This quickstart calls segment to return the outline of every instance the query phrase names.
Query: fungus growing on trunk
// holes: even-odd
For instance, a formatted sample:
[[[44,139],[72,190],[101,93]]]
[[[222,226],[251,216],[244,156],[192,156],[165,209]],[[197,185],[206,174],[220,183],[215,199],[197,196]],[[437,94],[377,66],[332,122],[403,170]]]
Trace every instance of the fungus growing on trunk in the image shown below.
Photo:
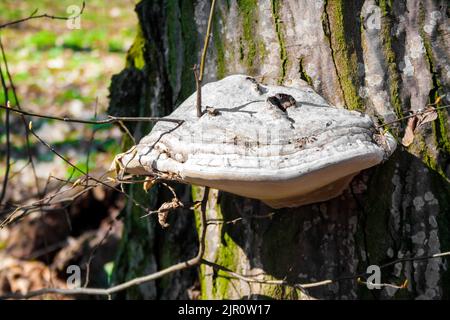
[[[198,119],[196,112],[196,93],[192,95],[168,117],[184,121],[177,123],[160,121],[153,128],[132,150],[119,155],[116,159],[123,171],[131,174],[152,176],[185,183],[210,187],[251,198],[259,199],[274,208],[291,207],[327,200],[338,196],[346,188],[353,177],[362,170],[377,165],[389,156],[396,147],[395,140],[388,133],[383,140],[373,138],[378,133],[370,117],[361,113],[333,107],[309,87],[295,88],[257,84],[254,79],[241,75],[232,75],[222,80],[204,85],[202,89],[202,105],[211,108]]]

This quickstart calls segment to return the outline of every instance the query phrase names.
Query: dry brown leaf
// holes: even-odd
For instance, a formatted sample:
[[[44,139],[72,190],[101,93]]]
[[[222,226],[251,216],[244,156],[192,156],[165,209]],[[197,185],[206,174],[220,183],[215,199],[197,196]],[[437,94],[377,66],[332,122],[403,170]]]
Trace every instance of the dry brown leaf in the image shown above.
[[[170,225],[166,222],[168,215],[169,211],[176,209],[180,207],[183,207],[183,205],[177,198],[173,198],[170,202],[166,202],[162,204],[160,208],[158,210],[158,221],[160,225],[164,228],[166,228]]]
[[[56,287],[62,288],[66,288],[66,282],[58,279],[56,274],[47,266],[43,263],[38,261],[27,261],[1,256],[0,273],[0,295],[11,293],[17,293],[26,294],[27,292],[36,290],[47,287],[51,284]],[[70,299],[70,297],[66,297],[53,294],[47,294],[45,295],[33,298],[34,299]]]
[[[165,228],[169,227],[169,225],[166,221],[168,216],[168,211],[159,211],[158,214],[158,221],[161,226],[161,227]]]
[[[402,139],[402,145],[406,147],[408,147],[413,142],[414,138],[414,131],[416,127],[417,119],[417,117],[412,117],[408,119],[407,127],[406,128],[405,133]]]
[[[437,112],[435,108],[431,106],[428,106],[423,113],[417,115],[416,117],[418,118],[417,122],[416,129],[420,127],[426,123],[436,120],[438,116]]]
[[[147,176],[143,184],[143,188],[145,192],[147,192],[157,183],[157,179],[155,177],[151,176]]]
[[[438,116],[437,112],[435,108],[431,106],[427,106],[424,111],[417,113],[412,117],[408,119],[407,127],[406,127],[404,135],[402,139],[402,144],[407,148],[414,140],[415,131],[425,124],[432,121],[436,120]]]

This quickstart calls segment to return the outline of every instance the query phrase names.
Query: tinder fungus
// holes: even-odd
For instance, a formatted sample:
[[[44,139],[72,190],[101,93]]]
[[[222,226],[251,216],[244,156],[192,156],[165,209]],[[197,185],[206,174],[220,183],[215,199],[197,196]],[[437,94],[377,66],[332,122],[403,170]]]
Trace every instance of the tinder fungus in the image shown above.
[[[202,106],[203,114],[199,119],[196,112],[196,93],[192,95],[166,118],[182,120],[181,122],[157,122],[152,131],[130,150],[118,156],[116,161],[124,172],[210,187],[251,198],[259,199],[274,208],[291,207],[327,200],[337,196],[347,187],[352,178],[362,170],[377,165],[389,156],[397,146],[391,135],[378,133],[370,117],[359,112],[333,107],[308,86],[296,88],[259,84],[255,79],[242,75],[234,75],[202,86]]]

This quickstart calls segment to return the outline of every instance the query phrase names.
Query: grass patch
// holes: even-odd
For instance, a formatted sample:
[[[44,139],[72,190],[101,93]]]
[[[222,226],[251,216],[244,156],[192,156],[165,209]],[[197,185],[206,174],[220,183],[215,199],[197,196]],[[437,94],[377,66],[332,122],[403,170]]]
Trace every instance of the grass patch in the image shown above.
[[[46,50],[51,48],[55,46],[56,41],[57,37],[56,33],[50,31],[44,30],[43,30],[36,33],[29,35],[26,39],[24,45],[27,46],[32,46],[39,50]]]

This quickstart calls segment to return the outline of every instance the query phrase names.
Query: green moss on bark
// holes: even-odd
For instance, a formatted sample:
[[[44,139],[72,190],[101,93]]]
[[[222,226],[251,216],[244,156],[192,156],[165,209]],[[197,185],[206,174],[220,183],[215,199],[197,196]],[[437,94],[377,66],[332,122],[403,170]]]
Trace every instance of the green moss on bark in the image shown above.
[[[199,275],[198,279],[200,284],[201,299],[209,299],[212,298],[208,296],[208,290],[207,277],[205,276],[206,272],[206,265],[200,265],[199,270]],[[193,185],[191,188],[191,195],[193,201],[201,201],[203,193],[203,188]],[[196,207],[198,208],[194,209],[195,225],[197,232],[201,229],[201,213],[200,208]],[[208,249],[208,243],[206,240],[205,245],[205,253]]]
[[[446,93],[439,79],[439,73],[435,65],[433,57],[433,52],[430,38],[424,33],[425,14],[425,10],[421,4],[420,11],[419,21],[420,29],[420,34],[424,44],[426,56],[429,65],[429,69],[432,76],[432,88],[429,93],[429,104],[436,105],[437,99]],[[450,158],[450,132],[448,126],[448,115],[447,110],[438,110],[438,119],[434,121],[432,126],[436,144],[444,156],[448,159]],[[445,166],[443,169],[435,158],[436,168],[445,178]],[[437,106],[440,106],[439,102]]]
[[[179,49],[179,40],[178,36],[179,32],[180,14],[178,4],[178,0],[168,0],[166,5],[167,17],[167,28],[166,28],[168,43],[168,67],[167,65],[169,80],[172,87],[175,88],[177,87],[177,76],[179,65],[178,58],[180,54]]]
[[[226,74],[225,51],[224,39],[222,39],[220,31],[220,22],[222,18],[220,10],[217,10],[213,18],[213,40],[214,46],[216,50],[217,62],[217,75],[218,79],[224,78]]]
[[[200,284],[203,299],[226,299],[230,297],[231,292],[232,280],[226,272],[219,270],[214,270],[213,273],[212,278],[207,276],[206,273],[205,266],[200,266]],[[209,250],[214,250],[216,253],[215,263],[231,270],[235,269],[237,265],[236,259],[239,255],[239,249],[237,243],[226,233],[226,225],[221,225],[217,232],[222,234],[221,242],[214,248],[205,247],[205,252],[209,252]],[[203,187],[192,186],[192,196],[194,201],[200,201],[203,196]],[[215,203],[214,209],[208,209],[214,211],[213,215],[215,219],[224,219],[220,205],[221,204]],[[201,229],[201,212],[199,208],[195,210],[196,224],[197,231]],[[211,193],[209,201],[212,200]],[[205,245],[208,246],[208,240]],[[208,287],[212,290],[209,292]]]
[[[258,0],[238,0],[238,9],[240,14],[242,18],[242,37],[240,43],[240,59],[243,60],[248,69],[250,73],[254,73],[256,69],[257,62],[256,62],[258,51],[258,46],[257,39],[254,28],[257,22],[257,12]]]
[[[230,236],[226,233],[223,234],[221,245],[217,248],[218,254],[215,263],[231,270],[234,270],[238,264],[237,263],[236,258],[238,255],[238,249],[237,245]],[[220,270],[216,270],[213,279],[213,292],[214,298],[219,299],[225,299],[230,296],[230,289],[232,286],[232,281],[227,273]],[[220,207],[217,206],[216,210],[220,211]]]
[[[299,61],[299,70],[300,78],[305,81],[311,86],[313,85],[313,82],[310,76],[307,74],[305,68],[304,70],[303,58],[300,58]]]
[[[328,0],[325,4],[323,19],[324,32],[329,41],[333,59],[339,81],[343,94],[345,103],[348,109],[357,110],[364,110],[362,100],[358,94],[357,58],[355,49],[353,46],[353,36],[354,30],[349,30],[350,28],[345,24],[354,21],[355,17],[351,13],[346,16],[345,11],[347,2],[343,0]]]
[[[180,1],[181,25],[181,31],[184,48],[183,54],[184,58],[181,80],[182,85],[181,87],[181,91],[177,100],[177,103],[182,101],[195,91],[195,80],[193,74],[192,67],[199,62],[198,61],[197,53],[199,52],[197,27],[194,18],[194,5],[192,1]]]
[[[142,30],[139,25],[137,28],[137,33],[133,43],[129,50],[127,54],[126,61],[126,67],[133,67],[137,69],[141,70],[144,68],[145,64],[144,52],[145,48],[145,39],[144,39]]]
[[[379,4],[382,12],[382,25],[381,36],[384,54],[387,65],[389,78],[389,83],[390,99],[396,113],[399,118],[403,116],[401,100],[400,99],[400,77],[397,68],[397,64],[396,57],[395,53],[393,49],[393,38],[391,34],[392,27],[392,20],[390,12],[392,11],[392,5],[391,1],[387,0],[380,0]]]
[[[286,47],[284,37],[284,33],[279,13],[281,4],[280,0],[272,0],[272,15],[274,20],[275,30],[277,37],[280,49],[280,59],[281,63],[280,74],[278,82],[279,84],[283,84],[287,71],[288,59]]]

